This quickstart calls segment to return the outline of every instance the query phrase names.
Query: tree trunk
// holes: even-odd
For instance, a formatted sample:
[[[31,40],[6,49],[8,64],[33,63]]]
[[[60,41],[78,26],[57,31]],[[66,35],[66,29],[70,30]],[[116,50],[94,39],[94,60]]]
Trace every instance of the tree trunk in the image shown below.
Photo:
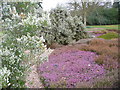
[[[86,6],[87,2],[84,2],[82,1],[83,14],[83,22],[86,27],[86,22],[87,10],[87,6],[86,8],[87,4]]]
[[[86,16],[87,14],[85,10],[84,15],[83,17],[85,18],[83,18],[85,27],[86,25]]]

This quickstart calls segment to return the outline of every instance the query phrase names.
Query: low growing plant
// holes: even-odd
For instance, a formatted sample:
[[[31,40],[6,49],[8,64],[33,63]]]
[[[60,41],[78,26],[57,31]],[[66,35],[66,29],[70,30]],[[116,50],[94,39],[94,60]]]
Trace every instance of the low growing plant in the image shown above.
[[[98,57],[96,57],[95,62],[100,65],[103,65],[105,69],[110,70],[118,68],[118,61],[119,63],[118,58],[118,40],[110,40],[98,39],[94,39],[92,40],[87,44],[89,45],[84,45],[79,49],[86,51],[96,52],[98,55]]]
[[[75,88],[77,84],[77,83],[82,82],[89,82],[93,80],[95,78],[100,77],[98,76],[103,76],[105,73],[105,69],[103,67],[98,65],[99,64],[95,64],[94,59],[96,56],[96,54],[91,52],[82,51],[78,50],[70,50],[63,53],[59,54],[51,54],[49,57],[49,61],[47,62],[45,62],[38,67],[38,69],[40,77],[44,78],[45,87],[49,87],[47,88],[54,87],[59,87],[59,88],[63,86],[63,87],[70,88]],[[61,78],[62,80],[64,82],[61,82]]]
[[[103,35],[97,37],[99,38],[108,39],[112,39],[117,38],[120,36],[116,33],[113,32],[105,34]]]

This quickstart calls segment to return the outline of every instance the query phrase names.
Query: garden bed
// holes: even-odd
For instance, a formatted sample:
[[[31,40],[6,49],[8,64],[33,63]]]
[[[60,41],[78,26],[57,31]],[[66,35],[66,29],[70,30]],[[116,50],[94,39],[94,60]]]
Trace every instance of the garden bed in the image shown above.
[[[119,30],[113,29],[106,29],[108,30],[96,31],[89,31],[87,32],[91,33],[96,37],[106,39],[111,39],[118,38]]]
[[[85,87],[86,88],[91,88],[98,87],[96,88],[105,87],[116,87],[113,85],[117,82],[118,78],[116,78],[118,72],[116,72],[110,76],[105,72],[109,72],[114,71],[118,69],[117,57],[118,53],[116,50],[118,49],[117,46],[118,46],[117,41],[118,40],[108,40],[98,39],[94,39],[88,42],[90,43],[87,44],[76,44],[72,45],[64,46],[60,48],[56,48],[51,54],[49,57],[49,61],[44,63],[39,66],[38,67],[39,76],[44,84],[45,87],[52,88],[77,88],[75,87],[81,88]],[[109,80],[113,80],[110,82],[109,84]],[[107,78],[110,77],[112,78]],[[105,81],[100,81],[103,80]]]
[[[52,55],[49,58],[49,62],[45,62],[44,64],[40,66],[38,70],[41,72],[41,77],[45,78],[45,80],[44,82],[46,87],[62,87],[60,86],[64,87],[73,88],[80,82],[82,82],[91,81],[93,79],[105,74],[105,69],[103,67],[96,64],[95,65],[94,59],[96,55],[95,53],[83,51],[75,50],[71,50],[64,52],[64,53]],[[61,85],[64,84],[63,86]]]

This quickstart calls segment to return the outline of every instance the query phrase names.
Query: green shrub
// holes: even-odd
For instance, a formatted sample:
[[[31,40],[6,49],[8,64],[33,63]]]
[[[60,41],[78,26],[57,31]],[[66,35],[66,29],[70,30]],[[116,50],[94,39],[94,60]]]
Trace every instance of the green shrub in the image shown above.
[[[89,14],[88,16],[87,14],[87,24],[90,25],[107,25],[114,24],[118,24],[118,10],[115,8],[106,8],[100,7],[96,9],[91,11]]]
[[[101,38],[106,39],[111,39],[118,38],[119,37],[117,33],[108,33],[103,35],[102,35],[97,38]]]
[[[44,44],[43,43],[45,40],[41,37],[38,36],[38,32],[42,30],[41,25],[42,27],[43,23],[45,20],[41,17],[38,18],[37,16],[29,15],[28,16],[26,19],[20,19],[20,17],[16,14],[14,14],[15,17],[11,19],[7,18],[3,21],[2,20],[3,26],[2,24],[4,31],[4,35],[1,36],[2,40],[0,43],[0,55],[2,62],[2,67],[0,67],[0,80],[2,88],[10,87],[15,88],[24,88],[25,86],[25,73],[30,65],[32,63],[29,61],[34,60],[34,62],[44,60],[37,56],[41,56],[39,55],[44,52],[46,48]],[[33,58],[31,57],[32,55],[33,57]]]
[[[76,41],[80,39],[88,37],[87,36],[87,34],[84,30],[85,27],[84,26],[82,22],[81,17],[76,17],[78,16],[72,17],[64,8],[58,7],[55,9],[51,10],[50,15],[51,29],[49,31],[51,34],[46,35],[45,37],[48,37],[46,38],[47,42],[47,43],[56,42],[60,44],[68,44],[74,40]],[[50,41],[52,42],[49,42]]]
[[[33,59],[35,63],[39,58],[39,62],[41,59],[36,56],[42,54],[45,50],[46,49],[43,43],[44,41],[43,37],[34,36],[30,36],[30,34],[26,35],[28,36],[23,35],[22,37],[18,38],[13,36],[9,34],[9,36],[7,35],[5,36],[3,41],[0,45],[2,49],[0,50],[0,54],[2,61],[2,68],[0,68],[0,70],[2,74],[0,74],[0,78],[2,78],[2,80],[0,80],[1,83],[2,81],[2,87],[5,88],[9,86],[13,87],[14,88],[21,88],[26,86],[24,86],[25,84],[25,73],[29,66],[29,63],[32,64],[30,63],[31,59]],[[31,54],[34,57],[34,58],[31,58]],[[28,62],[25,62],[26,61]]]

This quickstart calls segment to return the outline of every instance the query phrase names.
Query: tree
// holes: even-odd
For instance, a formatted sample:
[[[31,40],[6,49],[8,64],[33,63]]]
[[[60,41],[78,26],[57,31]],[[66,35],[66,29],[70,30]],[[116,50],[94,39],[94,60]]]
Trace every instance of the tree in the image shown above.
[[[88,17],[87,15],[87,24],[90,25],[103,25],[107,24],[105,25],[110,24],[118,24],[118,13],[117,9],[113,8],[106,8],[100,7],[102,8],[97,8],[99,9],[92,11],[91,14],[90,12]]]
[[[86,27],[87,17],[88,15],[89,17],[89,13],[92,11],[97,10],[97,8],[102,7],[106,7],[111,4],[109,3],[111,2],[101,2],[103,1],[99,2],[100,1],[96,0],[89,2],[85,2],[85,0],[81,0],[81,2],[78,2],[77,0],[73,0],[75,1],[71,3],[68,3],[69,5],[74,7],[74,10],[73,9],[72,13],[77,14],[82,16],[84,24]],[[79,13],[74,13],[75,12],[73,11],[77,12]],[[77,10],[76,11],[76,9],[77,9]]]
[[[113,8],[120,8],[120,3],[118,2],[114,2],[113,4]]]
[[[119,12],[118,7],[119,3],[118,2],[114,2],[113,5],[109,2],[107,2],[107,4],[106,2],[104,6],[99,6],[96,10],[92,10],[87,17],[87,24],[92,25],[102,25],[107,24],[105,25],[110,24],[118,24],[118,16],[119,18],[118,14],[118,10]]]

